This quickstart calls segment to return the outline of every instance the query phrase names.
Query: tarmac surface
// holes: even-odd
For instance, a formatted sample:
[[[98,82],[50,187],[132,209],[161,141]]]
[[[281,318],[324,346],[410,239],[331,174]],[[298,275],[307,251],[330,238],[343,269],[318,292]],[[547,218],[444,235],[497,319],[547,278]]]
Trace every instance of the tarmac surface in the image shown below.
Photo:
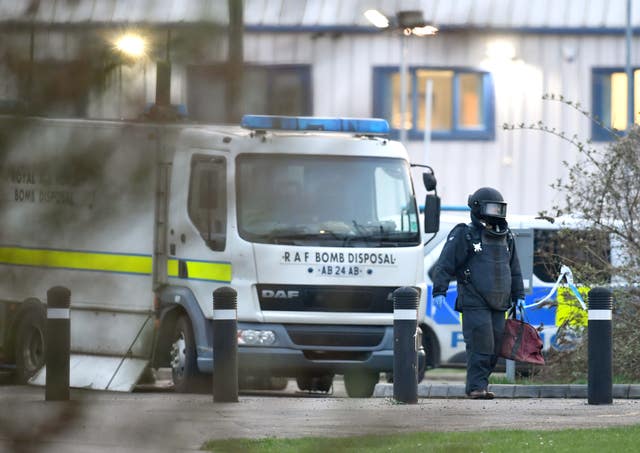
[[[105,452],[198,451],[205,441],[212,439],[316,436],[327,437],[386,434],[423,431],[458,431],[500,429],[553,429],[605,427],[640,424],[640,399],[614,399],[613,404],[589,405],[586,398],[501,397],[490,401],[451,397],[420,397],[417,405],[399,404],[389,397],[347,399],[341,379],[335,379],[333,393],[327,394],[300,393],[292,380],[284,391],[243,392],[237,403],[214,403],[211,395],[176,394],[161,386],[153,392],[122,393],[72,390],[70,402],[45,402],[43,387],[6,385],[0,387],[0,451],[59,452]],[[461,382],[426,381],[422,386],[461,386]],[[387,393],[392,384],[379,384],[376,393]]]

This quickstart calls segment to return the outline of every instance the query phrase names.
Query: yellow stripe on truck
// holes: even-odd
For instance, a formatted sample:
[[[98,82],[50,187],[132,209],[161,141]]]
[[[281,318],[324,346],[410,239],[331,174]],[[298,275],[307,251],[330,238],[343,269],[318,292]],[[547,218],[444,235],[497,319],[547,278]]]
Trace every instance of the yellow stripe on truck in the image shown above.
[[[89,252],[0,246],[0,264],[58,269],[109,272],[142,275],[152,275],[152,257],[148,255],[135,255],[116,253]],[[232,267],[230,263],[184,260],[187,267],[187,278],[207,281],[226,282],[231,282]],[[179,277],[179,259],[169,259],[167,265],[167,272],[169,277]]]
[[[174,259],[169,259],[167,263],[167,275],[171,277],[177,277],[179,274],[178,260]]]
[[[150,256],[111,253],[87,252],[11,247],[0,247],[0,263],[15,265],[63,269],[101,271],[150,275],[152,268],[152,261]]]
[[[188,279],[204,280],[231,283],[232,269],[231,263],[219,262],[215,262],[193,261],[185,260],[187,268]],[[174,259],[170,259],[168,263],[168,277],[179,277],[179,271],[178,260]]]

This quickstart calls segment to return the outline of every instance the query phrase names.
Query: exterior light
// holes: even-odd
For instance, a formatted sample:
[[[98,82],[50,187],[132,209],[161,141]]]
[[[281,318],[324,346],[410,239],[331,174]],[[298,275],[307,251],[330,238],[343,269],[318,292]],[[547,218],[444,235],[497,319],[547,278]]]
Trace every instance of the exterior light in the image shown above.
[[[421,10],[411,10],[407,11],[399,11],[396,15],[397,23],[400,28],[406,28],[413,29],[418,27],[422,27],[426,25],[423,14]]]
[[[241,122],[241,127],[254,130],[283,130],[306,131],[343,132],[350,132],[365,135],[387,135],[389,132],[389,126],[386,120],[373,118],[349,118],[286,116],[258,115],[243,115]]]
[[[388,18],[376,9],[371,9],[364,12],[364,16],[377,28],[388,28],[390,24]]]
[[[121,52],[125,55],[129,57],[135,58],[139,58],[145,55],[146,51],[146,43],[144,39],[140,35],[128,33],[116,39],[115,45],[115,49]]]
[[[398,12],[392,22],[382,13],[375,9],[371,9],[364,12],[364,15],[371,24],[378,28],[389,28],[390,26],[401,30],[405,36],[415,35],[420,37],[434,35],[438,33],[438,28],[425,22],[422,11],[418,10],[404,11]]]
[[[399,11],[396,15],[396,19],[398,27],[403,29],[404,36],[414,35],[419,37],[435,35],[438,31],[438,28],[430,24],[427,24],[421,10]]]
[[[268,330],[238,330],[238,345],[261,346],[268,346],[273,345],[276,341],[276,335],[274,331]]]
[[[426,26],[419,27],[415,27],[411,30],[412,34],[413,34],[420,37],[436,35],[439,31],[438,28],[432,25],[424,25]]]
[[[407,138],[406,120],[407,100],[407,66],[406,62],[407,46],[408,37],[412,35],[419,37],[430,36],[434,35],[438,32],[438,28],[427,23],[424,18],[422,10],[408,10],[398,11],[395,16],[391,21],[383,14],[376,10],[371,9],[364,12],[364,16],[377,28],[389,28],[399,31],[401,43],[400,63],[400,142],[405,143]]]

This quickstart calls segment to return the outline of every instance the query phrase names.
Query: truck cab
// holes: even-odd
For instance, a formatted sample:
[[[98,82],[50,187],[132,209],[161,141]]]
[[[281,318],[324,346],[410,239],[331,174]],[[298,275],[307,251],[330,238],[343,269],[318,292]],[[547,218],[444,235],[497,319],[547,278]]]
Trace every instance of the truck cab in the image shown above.
[[[168,211],[168,260],[177,268],[160,291],[160,307],[163,330],[173,333],[170,358],[177,387],[188,390],[199,373],[213,372],[211,290],[220,285],[232,286],[238,293],[238,330],[240,375],[248,376],[295,376],[301,390],[329,390],[334,374],[343,374],[349,395],[370,396],[380,373],[393,370],[393,290],[406,285],[420,290],[420,314],[425,313],[425,291],[423,263],[423,234],[409,170],[410,166],[404,146],[385,137],[388,125],[382,120],[367,120],[245,116],[241,128],[220,130],[186,130],[182,133],[172,165]]]

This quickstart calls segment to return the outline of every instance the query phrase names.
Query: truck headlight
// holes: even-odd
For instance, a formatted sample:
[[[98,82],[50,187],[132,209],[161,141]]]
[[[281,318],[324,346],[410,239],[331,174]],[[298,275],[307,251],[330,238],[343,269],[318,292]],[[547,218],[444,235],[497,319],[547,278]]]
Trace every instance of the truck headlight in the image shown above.
[[[276,340],[276,336],[274,332],[270,330],[238,330],[238,344],[241,345],[266,346],[273,345]]]

